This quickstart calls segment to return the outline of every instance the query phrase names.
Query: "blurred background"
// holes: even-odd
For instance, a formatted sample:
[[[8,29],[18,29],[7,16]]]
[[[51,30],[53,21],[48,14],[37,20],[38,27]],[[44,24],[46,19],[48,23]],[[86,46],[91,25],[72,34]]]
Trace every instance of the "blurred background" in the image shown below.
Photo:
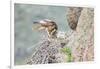
[[[41,32],[36,31],[32,31],[33,22],[39,20],[46,19],[50,19],[56,22],[58,26],[59,30],[60,31],[64,31],[62,32],[66,31],[66,33],[69,29],[67,21],[66,14],[67,7],[61,6],[57,6],[41,5],[26,4],[22,4],[16,3],[14,5],[14,21],[15,25],[14,23],[15,27],[14,26],[15,30],[14,28],[15,32],[15,35],[14,33],[15,38],[14,57],[15,65],[22,65],[26,64],[26,61],[25,60],[31,56],[33,52],[32,48],[31,50],[30,48],[32,47],[39,42],[39,41],[42,37]]]

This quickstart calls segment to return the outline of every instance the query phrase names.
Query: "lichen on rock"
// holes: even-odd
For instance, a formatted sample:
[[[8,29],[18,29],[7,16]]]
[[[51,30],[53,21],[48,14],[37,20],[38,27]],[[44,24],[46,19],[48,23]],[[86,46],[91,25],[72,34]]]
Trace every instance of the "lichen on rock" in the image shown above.
[[[74,31],[74,32],[70,37],[72,38],[69,39],[69,43],[67,45],[71,47],[72,51],[73,59],[75,61],[92,61],[94,58],[94,44],[93,46],[94,40],[94,9],[92,8],[83,8],[83,9],[79,18],[77,26],[76,31]]]

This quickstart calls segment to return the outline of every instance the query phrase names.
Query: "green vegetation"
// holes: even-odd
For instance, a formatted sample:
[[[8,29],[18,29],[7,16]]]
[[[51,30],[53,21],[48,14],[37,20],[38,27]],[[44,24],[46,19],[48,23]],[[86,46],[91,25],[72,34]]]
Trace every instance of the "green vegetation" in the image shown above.
[[[71,49],[67,47],[66,48],[62,48],[61,51],[66,54],[67,58],[67,62],[72,62],[72,56]]]

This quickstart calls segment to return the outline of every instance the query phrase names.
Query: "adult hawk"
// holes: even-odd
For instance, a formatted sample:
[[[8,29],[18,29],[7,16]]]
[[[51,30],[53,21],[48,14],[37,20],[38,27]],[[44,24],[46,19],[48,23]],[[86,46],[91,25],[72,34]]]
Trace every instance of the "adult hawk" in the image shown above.
[[[57,36],[57,32],[58,28],[57,24],[53,21],[48,19],[46,19],[42,20],[33,22],[33,24],[38,25],[39,25],[37,29],[40,30],[46,30],[47,33],[49,38],[56,38]],[[33,27],[34,29],[34,26]]]

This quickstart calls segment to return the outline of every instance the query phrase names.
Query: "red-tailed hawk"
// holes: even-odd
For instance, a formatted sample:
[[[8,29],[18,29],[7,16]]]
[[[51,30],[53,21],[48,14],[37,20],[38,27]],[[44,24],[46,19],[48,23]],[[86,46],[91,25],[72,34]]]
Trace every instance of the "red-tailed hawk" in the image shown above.
[[[56,38],[57,36],[57,32],[58,28],[57,24],[53,21],[48,19],[43,19],[45,20],[41,20],[39,21],[33,22],[33,24],[37,24],[41,26],[38,27],[38,30],[44,30],[42,29],[46,30],[47,33],[49,38]]]

